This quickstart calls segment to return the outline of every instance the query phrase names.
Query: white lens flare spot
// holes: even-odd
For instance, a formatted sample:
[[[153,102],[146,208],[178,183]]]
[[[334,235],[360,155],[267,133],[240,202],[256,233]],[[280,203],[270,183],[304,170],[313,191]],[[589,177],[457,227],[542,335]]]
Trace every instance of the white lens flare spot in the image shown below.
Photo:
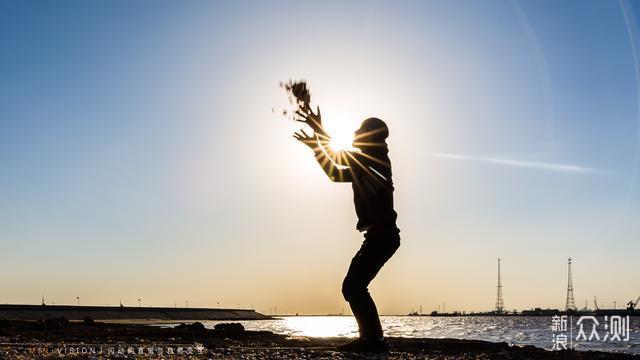
[[[353,134],[338,132],[332,132],[331,137],[330,146],[335,150],[351,150],[353,149],[352,145],[353,141]]]
[[[357,128],[357,120],[351,119],[354,116],[348,116],[341,114],[335,114],[337,115],[328,117],[324,125],[326,130],[331,137],[330,145],[333,150],[356,150],[353,146],[354,136],[354,132]]]

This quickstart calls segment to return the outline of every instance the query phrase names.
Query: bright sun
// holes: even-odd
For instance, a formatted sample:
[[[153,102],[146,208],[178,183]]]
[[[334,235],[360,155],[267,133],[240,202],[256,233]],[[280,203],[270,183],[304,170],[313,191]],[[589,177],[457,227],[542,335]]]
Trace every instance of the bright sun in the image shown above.
[[[331,138],[330,145],[334,150],[351,150],[353,149],[352,145],[353,141],[353,133],[346,131],[335,131],[330,133]]]
[[[353,143],[355,127],[353,123],[347,120],[347,117],[343,116],[330,117],[331,121],[326,121],[325,126],[327,131],[331,137],[330,146],[335,150],[355,150],[352,145]]]

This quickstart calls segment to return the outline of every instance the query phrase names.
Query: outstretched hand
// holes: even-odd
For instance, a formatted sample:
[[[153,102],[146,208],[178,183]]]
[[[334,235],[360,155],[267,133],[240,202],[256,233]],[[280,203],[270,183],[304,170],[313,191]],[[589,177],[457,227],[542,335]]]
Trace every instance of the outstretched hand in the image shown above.
[[[297,132],[294,133],[293,137],[297,140],[301,142],[311,148],[314,148],[317,144],[317,140],[314,134],[309,135],[302,129]]]
[[[315,133],[320,134],[325,134],[322,124],[321,115],[319,106],[317,107],[317,111],[315,114],[307,102],[304,107],[300,108],[296,113],[296,114],[301,117],[294,120],[308,125]]]

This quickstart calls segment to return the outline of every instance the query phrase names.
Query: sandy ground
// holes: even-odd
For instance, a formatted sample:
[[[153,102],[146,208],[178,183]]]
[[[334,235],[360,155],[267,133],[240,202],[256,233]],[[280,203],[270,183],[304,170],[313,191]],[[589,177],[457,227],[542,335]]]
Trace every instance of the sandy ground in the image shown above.
[[[207,330],[200,324],[187,325],[176,328],[166,328],[136,324],[92,323],[81,323],[49,320],[44,322],[0,320],[0,359],[55,359],[59,358],[104,359],[184,359],[398,359],[640,359],[630,355],[595,352],[552,352],[530,346],[524,347],[509,346],[505,343],[495,343],[468,340],[388,338],[392,352],[384,355],[358,354],[338,352],[335,347],[349,340],[342,338],[292,338],[264,331],[220,330]]]

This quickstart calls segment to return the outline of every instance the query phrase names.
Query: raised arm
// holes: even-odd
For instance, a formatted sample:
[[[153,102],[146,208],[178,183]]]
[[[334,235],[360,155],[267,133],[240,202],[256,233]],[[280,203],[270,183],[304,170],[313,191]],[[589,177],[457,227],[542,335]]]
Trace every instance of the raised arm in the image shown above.
[[[313,150],[316,160],[330,180],[334,182],[352,182],[353,178],[350,167],[341,167],[329,157],[323,145],[321,145],[322,140],[320,140],[317,134],[308,135],[303,129],[293,135],[295,138],[306,145]]]

